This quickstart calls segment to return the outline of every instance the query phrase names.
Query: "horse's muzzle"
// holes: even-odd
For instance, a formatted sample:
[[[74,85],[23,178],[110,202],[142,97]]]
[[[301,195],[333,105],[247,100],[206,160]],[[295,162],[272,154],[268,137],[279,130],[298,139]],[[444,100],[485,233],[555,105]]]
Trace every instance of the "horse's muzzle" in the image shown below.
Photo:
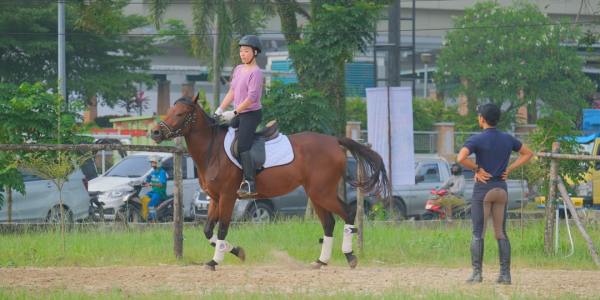
[[[157,129],[153,129],[151,132],[150,136],[156,143],[160,143],[164,138],[161,130]]]

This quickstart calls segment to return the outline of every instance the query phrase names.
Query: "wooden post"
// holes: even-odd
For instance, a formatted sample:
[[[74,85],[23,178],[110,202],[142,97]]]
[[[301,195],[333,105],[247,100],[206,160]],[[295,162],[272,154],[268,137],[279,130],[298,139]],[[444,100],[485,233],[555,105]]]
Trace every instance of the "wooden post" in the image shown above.
[[[571,215],[583,237],[586,240],[590,254],[594,262],[598,266],[600,266],[600,260],[598,256],[598,252],[595,248],[594,244],[592,240],[586,231],[581,222],[573,204],[562,181],[562,179],[558,178],[557,186],[559,191],[565,204],[568,208],[571,213]]]
[[[182,182],[182,172],[183,156],[182,152],[175,152],[174,155],[174,159],[173,163],[174,167],[174,179],[175,183],[174,200],[173,229],[174,251],[176,259],[181,259],[183,254],[183,218],[182,199],[183,195],[182,191],[183,187]],[[176,138],[175,142],[178,148],[182,147],[181,146],[181,138]]]
[[[358,229],[357,237],[357,241],[359,250],[359,254],[362,255],[364,250],[363,227],[364,229],[364,196],[359,188],[357,186],[356,199],[356,210],[355,223]],[[359,182],[362,181],[362,174],[361,169],[359,164],[357,164],[357,179]]]
[[[545,222],[544,241],[544,250],[547,255],[554,254],[553,242],[554,230],[555,215],[556,213],[554,204],[556,191],[557,173],[557,165],[558,163],[556,159],[552,159],[550,166],[550,182],[549,193],[546,198],[545,205],[545,214],[546,218]],[[559,149],[559,143],[555,141],[552,145],[552,153],[558,153]]]
[[[314,215],[314,212],[310,198],[311,197],[307,197],[307,201],[304,218],[306,220],[312,219]]]

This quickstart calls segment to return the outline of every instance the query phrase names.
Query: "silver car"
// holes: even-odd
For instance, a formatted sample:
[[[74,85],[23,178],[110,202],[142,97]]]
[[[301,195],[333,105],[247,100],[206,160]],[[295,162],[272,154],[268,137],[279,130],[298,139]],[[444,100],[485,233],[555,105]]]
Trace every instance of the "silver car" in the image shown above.
[[[156,155],[161,157],[161,164],[167,173],[168,178],[167,185],[167,193],[169,196],[174,192],[173,157],[172,153],[144,152],[140,152],[127,156],[112,167],[104,174],[93,179],[89,183],[89,192],[96,196],[98,200],[103,206],[103,215],[106,220],[114,220],[117,211],[128,197],[134,190],[132,183],[144,181],[146,177],[151,171],[151,167],[149,161],[150,156]],[[183,201],[184,217],[189,219],[193,217],[192,212],[192,196],[194,192],[199,186],[196,169],[191,157],[185,155],[182,163],[183,173]],[[140,191],[140,196],[145,195],[150,189],[145,187]]]
[[[53,181],[41,178],[25,170],[21,170],[25,185],[25,195],[13,191],[12,221],[17,222],[43,222],[58,223],[61,219],[61,213],[59,192]],[[66,222],[71,222],[88,217],[90,198],[85,186],[86,179],[80,169],[69,176],[69,180],[64,184],[62,194]],[[8,222],[8,217],[7,206],[5,202],[0,209],[0,222]],[[8,198],[4,193],[4,199]]]

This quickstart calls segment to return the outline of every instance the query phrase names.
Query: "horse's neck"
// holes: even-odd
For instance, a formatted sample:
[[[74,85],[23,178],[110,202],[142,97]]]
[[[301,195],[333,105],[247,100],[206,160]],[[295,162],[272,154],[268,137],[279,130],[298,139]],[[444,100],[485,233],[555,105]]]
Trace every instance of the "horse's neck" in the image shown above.
[[[207,158],[212,159],[219,155],[222,146],[220,142],[223,138],[224,132],[217,127],[211,128],[205,120],[197,120],[201,122],[196,122],[196,126],[185,137],[186,142],[189,152],[193,159],[200,173],[204,174],[208,167],[207,162]],[[216,131],[213,135],[213,130]]]

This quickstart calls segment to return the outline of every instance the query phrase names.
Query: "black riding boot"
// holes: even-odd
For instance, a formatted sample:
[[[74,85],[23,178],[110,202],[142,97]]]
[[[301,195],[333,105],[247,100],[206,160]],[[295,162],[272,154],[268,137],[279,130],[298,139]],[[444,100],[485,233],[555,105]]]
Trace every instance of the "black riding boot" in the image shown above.
[[[508,239],[503,239],[499,240],[498,239],[499,254],[500,270],[500,274],[496,282],[502,284],[510,285],[511,283],[510,265],[511,261],[511,250],[510,243]]]
[[[249,198],[257,195],[256,191],[255,180],[255,176],[256,170],[251,156],[250,151],[240,153],[240,158],[243,170],[243,180],[237,192],[240,198]]]
[[[482,267],[484,248],[484,240],[481,238],[472,238],[470,249],[471,253],[471,257],[473,272],[470,278],[466,279],[468,283],[477,283],[482,282]]]

